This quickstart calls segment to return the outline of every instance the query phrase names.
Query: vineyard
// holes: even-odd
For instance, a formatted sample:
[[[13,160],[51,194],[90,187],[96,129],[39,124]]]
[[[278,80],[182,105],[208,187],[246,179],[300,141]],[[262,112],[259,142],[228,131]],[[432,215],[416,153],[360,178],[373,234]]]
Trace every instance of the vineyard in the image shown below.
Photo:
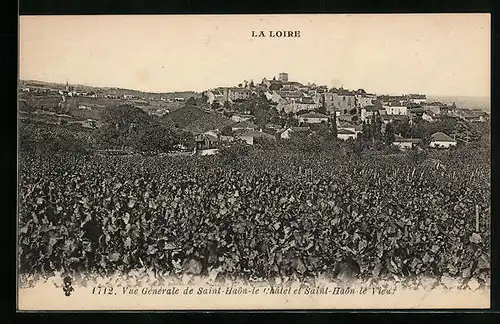
[[[333,279],[346,277],[414,281],[433,277],[433,285],[438,286],[454,280],[465,286],[483,287],[490,282],[490,171],[488,161],[470,163],[450,157],[440,165],[429,160],[417,161],[408,155],[393,157],[360,157],[345,155],[261,151],[257,150],[231,159],[224,155],[208,157],[152,157],[134,156],[108,157],[65,155],[21,155],[19,163],[19,253],[21,273],[45,277],[60,273],[91,273],[103,276],[114,273],[131,273],[140,268],[156,277],[181,276],[188,272],[195,275],[214,276],[219,280],[232,279],[294,278],[298,280],[321,277]]]

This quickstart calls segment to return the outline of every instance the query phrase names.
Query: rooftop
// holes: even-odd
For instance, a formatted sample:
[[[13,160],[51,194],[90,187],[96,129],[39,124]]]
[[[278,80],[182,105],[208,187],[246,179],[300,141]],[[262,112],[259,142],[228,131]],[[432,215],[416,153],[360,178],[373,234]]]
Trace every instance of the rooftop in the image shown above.
[[[231,127],[233,128],[257,128],[257,125],[249,121],[241,121]]]
[[[405,142],[418,143],[422,140],[420,139],[412,139],[404,138],[401,136],[397,134],[396,133],[393,143],[403,143]]]
[[[302,97],[300,101],[301,103],[306,104],[315,104],[314,100],[312,98],[308,97]]]
[[[367,111],[377,111],[382,108],[379,106],[373,105],[369,105],[362,108],[363,109]]]
[[[446,134],[442,132],[437,132],[431,135],[431,139],[432,141],[447,142],[455,142],[455,140]]]
[[[339,128],[337,131],[337,134],[344,134],[355,135],[356,133],[357,132],[347,129],[343,128]]]
[[[310,127],[291,127],[287,129],[291,130],[293,132],[306,132],[310,131]]]
[[[342,120],[339,124],[339,128],[354,128],[356,127],[352,124],[348,122],[343,122]]]
[[[426,95],[422,94],[409,94],[409,98],[412,99],[426,99]]]
[[[239,137],[246,137],[263,138],[272,139],[276,139],[276,137],[272,135],[263,132],[257,131],[246,131],[248,132],[241,133],[236,136]]]
[[[299,116],[299,117],[304,118],[329,118],[325,115],[320,113],[311,112]]]
[[[299,91],[276,91],[277,94],[283,98],[300,98],[304,96],[305,95],[301,92]]]

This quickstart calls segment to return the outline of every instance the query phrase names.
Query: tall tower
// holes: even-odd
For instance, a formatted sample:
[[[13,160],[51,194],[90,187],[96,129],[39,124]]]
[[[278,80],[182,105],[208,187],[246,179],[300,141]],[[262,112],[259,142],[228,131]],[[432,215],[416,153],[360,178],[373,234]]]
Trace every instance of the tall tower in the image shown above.
[[[284,82],[288,82],[288,73],[282,72],[283,73],[279,73],[279,81]]]

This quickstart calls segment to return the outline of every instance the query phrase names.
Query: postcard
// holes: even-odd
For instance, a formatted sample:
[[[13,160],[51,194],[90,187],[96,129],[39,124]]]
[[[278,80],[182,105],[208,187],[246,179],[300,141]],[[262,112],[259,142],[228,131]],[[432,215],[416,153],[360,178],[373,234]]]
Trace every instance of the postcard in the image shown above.
[[[17,300],[19,311],[62,310],[153,310],[446,309],[486,309],[490,307],[491,228],[490,14],[282,14],[278,15],[178,15],[20,16],[18,130]]]

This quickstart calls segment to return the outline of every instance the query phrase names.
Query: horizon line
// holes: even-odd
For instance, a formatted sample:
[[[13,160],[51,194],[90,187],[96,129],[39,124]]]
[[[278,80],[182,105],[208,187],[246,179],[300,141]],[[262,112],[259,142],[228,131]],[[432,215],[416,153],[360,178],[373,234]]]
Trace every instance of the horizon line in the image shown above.
[[[201,93],[207,90],[214,89],[218,87],[231,87],[231,86],[225,85],[207,88],[203,90],[197,90],[189,89],[179,90],[159,91],[143,90],[128,88],[119,87],[119,86],[87,84],[83,83],[69,83],[69,79],[67,79],[69,85],[83,86],[95,88],[103,88],[116,89],[139,92],[145,93],[158,94],[167,93],[186,92],[190,92]],[[491,99],[491,94],[487,95],[468,95],[446,94],[442,94],[415,92],[400,93],[392,92],[380,92],[368,91],[362,88],[354,89],[354,88],[350,90],[354,90],[363,89],[368,93],[372,93],[376,95],[393,95],[416,94],[423,94],[428,97],[465,97],[482,98],[486,98]],[[65,86],[66,82],[52,81],[37,79],[23,79],[19,77],[17,82],[30,82],[28,81],[34,82],[51,83]],[[327,87],[329,89],[338,87]]]

